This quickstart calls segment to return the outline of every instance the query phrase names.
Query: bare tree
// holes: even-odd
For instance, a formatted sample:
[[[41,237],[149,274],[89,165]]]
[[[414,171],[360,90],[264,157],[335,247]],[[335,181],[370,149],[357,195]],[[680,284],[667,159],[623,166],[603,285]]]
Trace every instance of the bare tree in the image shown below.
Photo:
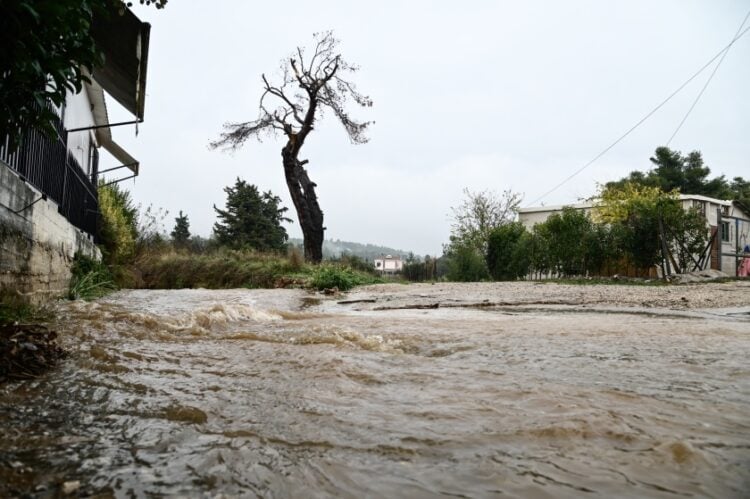
[[[473,192],[468,189],[463,190],[465,198],[460,206],[452,208],[451,240],[474,247],[481,255],[486,255],[490,232],[497,227],[514,221],[516,215],[522,199],[522,195],[508,190],[499,195],[493,191],[485,191]]]
[[[256,120],[239,123],[227,123],[219,139],[210,145],[214,148],[238,149],[251,137],[261,138],[265,133],[274,137],[281,133],[287,138],[281,152],[285,177],[297,214],[304,238],[305,259],[314,262],[321,261],[324,236],[323,215],[315,191],[316,184],[311,181],[304,166],[308,163],[307,159],[299,159],[300,151],[314,125],[316,118],[322,115],[325,108],[330,109],[345,129],[352,143],[357,144],[367,143],[366,130],[372,122],[359,122],[352,118],[346,110],[349,100],[362,107],[372,107],[371,99],[357,91],[355,86],[346,78],[359,68],[344,61],[337,51],[338,40],[334,38],[332,32],[314,34],[315,46],[312,56],[307,58],[303,49],[298,47],[295,53],[281,63],[281,82],[273,85],[263,73],[262,78],[264,91],[260,99],[259,116]]]

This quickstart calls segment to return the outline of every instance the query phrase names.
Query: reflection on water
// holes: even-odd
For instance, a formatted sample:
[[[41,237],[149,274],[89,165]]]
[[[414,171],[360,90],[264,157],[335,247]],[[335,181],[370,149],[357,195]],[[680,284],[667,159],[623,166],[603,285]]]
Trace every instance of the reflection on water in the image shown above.
[[[73,354],[62,368],[39,380],[5,386],[0,393],[0,496],[55,497],[62,482],[80,481],[80,494],[107,497],[174,495],[206,497],[261,496],[268,497],[457,496],[578,497],[584,495],[646,497],[704,496],[741,497],[750,487],[750,323],[728,315],[681,316],[593,311],[496,309],[354,310],[351,305],[305,299],[305,293],[286,290],[183,291],[123,291],[100,303],[63,303],[60,331]]]

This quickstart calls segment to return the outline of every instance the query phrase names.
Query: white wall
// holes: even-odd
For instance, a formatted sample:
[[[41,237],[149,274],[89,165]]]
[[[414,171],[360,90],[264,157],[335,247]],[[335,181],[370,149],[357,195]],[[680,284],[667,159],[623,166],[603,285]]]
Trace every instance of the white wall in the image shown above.
[[[63,124],[66,129],[72,129],[84,127],[94,126],[95,122],[91,109],[91,104],[86,90],[76,94],[67,94],[65,106],[63,113]],[[90,163],[90,147],[96,147],[96,143],[93,131],[80,131],[68,133],[68,141],[67,146],[79,163],[81,167],[86,174],[90,174],[92,165]]]

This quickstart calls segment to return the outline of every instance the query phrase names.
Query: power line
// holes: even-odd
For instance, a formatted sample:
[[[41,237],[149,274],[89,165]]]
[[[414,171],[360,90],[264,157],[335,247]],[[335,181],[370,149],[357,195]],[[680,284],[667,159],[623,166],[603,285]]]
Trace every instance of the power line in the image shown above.
[[[556,190],[583,171],[607,153],[616,145],[624,139],[668,102],[707,68],[717,59],[727,52],[732,45],[750,30],[750,26],[740,33],[727,45],[671,94],[621,136],[592,159],[562,181],[527,205],[526,207],[532,206]]]
[[[666,144],[668,147],[679,131],[695,107],[710,83],[718,70],[729,51],[729,48],[727,48],[720,59],[701,90],[698,94],[682,120],[672,134]],[[735,39],[742,29],[750,16],[750,10],[745,17],[742,23],[735,34]]]

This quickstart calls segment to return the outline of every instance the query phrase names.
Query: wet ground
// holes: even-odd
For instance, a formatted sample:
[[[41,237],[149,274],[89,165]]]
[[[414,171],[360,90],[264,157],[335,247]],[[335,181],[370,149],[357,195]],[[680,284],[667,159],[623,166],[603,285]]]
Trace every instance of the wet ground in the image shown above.
[[[104,497],[147,497],[171,495],[194,497],[679,497],[744,497],[750,486],[750,287],[731,282],[724,286],[640,288],[628,286],[474,285],[381,286],[330,299],[291,290],[239,290],[123,291],[96,303],[61,303],[59,332],[71,354],[60,368],[39,379],[0,387],[0,496],[56,497],[65,485],[74,495]]]

